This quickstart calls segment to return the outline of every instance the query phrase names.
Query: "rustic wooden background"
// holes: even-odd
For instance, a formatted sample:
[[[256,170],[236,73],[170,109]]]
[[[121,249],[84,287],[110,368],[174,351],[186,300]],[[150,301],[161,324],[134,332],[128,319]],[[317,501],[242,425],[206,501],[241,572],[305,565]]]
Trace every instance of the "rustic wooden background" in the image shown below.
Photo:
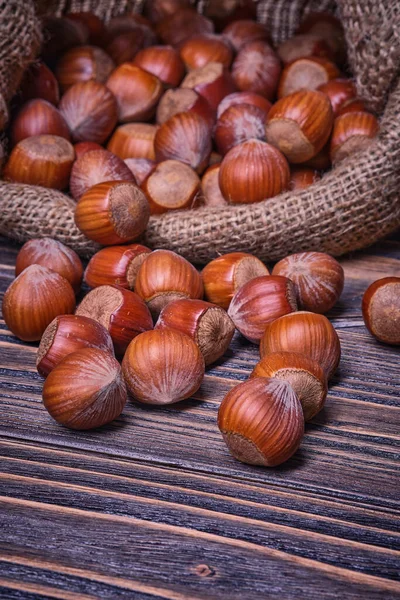
[[[0,597],[9,599],[72,598],[201,599],[384,599],[400,598],[399,490],[400,378],[399,349],[379,344],[365,331],[360,310],[361,295],[369,283],[383,276],[400,275],[400,240],[393,239],[342,261],[346,275],[345,293],[330,316],[338,331],[343,351],[342,363],[332,383],[326,407],[308,426],[299,452],[286,465],[271,469],[247,466],[235,461],[227,452],[216,425],[217,406],[229,388],[248,377],[258,357],[257,348],[237,336],[225,358],[209,370],[199,391],[192,400],[164,409],[140,406],[129,402],[121,417],[110,426],[91,432],[72,432],[54,423],[41,405],[42,381],[35,369],[36,344],[25,344],[15,339],[0,320]],[[18,247],[0,239],[0,295],[12,281]]]

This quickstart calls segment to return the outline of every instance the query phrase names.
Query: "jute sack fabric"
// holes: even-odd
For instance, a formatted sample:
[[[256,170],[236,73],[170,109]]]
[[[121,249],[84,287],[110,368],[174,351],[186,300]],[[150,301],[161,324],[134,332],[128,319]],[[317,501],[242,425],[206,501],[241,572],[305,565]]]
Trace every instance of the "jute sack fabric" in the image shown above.
[[[337,255],[367,246],[400,226],[400,84],[398,80],[400,61],[400,7],[391,1],[359,0],[261,0],[258,4],[258,18],[267,24],[276,43],[291,36],[306,13],[312,10],[332,10],[341,18],[349,48],[349,62],[360,94],[367,100],[369,108],[381,116],[379,135],[368,149],[355,155],[326,174],[320,182],[301,192],[284,194],[257,204],[229,206],[225,208],[172,212],[151,219],[143,242],[155,248],[162,247],[177,251],[193,262],[203,263],[221,253],[237,250],[252,252],[265,261],[276,260],[290,253],[305,250],[321,250]],[[97,247],[77,230],[73,220],[74,202],[61,193],[37,187],[0,182],[0,232],[20,241],[49,234],[69,245],[82,255],[90,255]],[[105,18],[141,8],[141,0],[110,1],[78,0],[56,2],[41,0],[41,13],[61,14],[67,10],[91,10]],[[27,7],[28,1],[12,0],[9,4]],[[9,72],[4,80],[11,81]],[[4,88],[0,77],[0,91]],[[33,29],[38,30],[37,20]]]

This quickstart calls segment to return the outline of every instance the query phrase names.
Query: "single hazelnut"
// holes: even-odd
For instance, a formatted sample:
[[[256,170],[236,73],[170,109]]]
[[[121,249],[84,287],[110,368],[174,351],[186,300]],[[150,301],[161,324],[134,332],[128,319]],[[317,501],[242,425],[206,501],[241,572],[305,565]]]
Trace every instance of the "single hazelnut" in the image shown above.
[[[74,143],[74,147],[76,159],[78,159],[86,153],[92,150],[103,150],[103,147],[101,145],[94,142],[85,141],[83,142],[79,142],[75,144]]]
[[[326,94],[329,98],[331,102],[334,117],[338,116],[340,109],[348,103],[356,98],[357,91],[354,82],[349,79],[333,79],[318,87],[318,90]]]
[[[124,160],[124,161],[132,173],[137,184],[137,185],[141,186],[149,175],[153,172],[155,168],[157,163],[152,160],[144,158],[128,158]]]
[[[242,252],[233,252],[218,257],[207,264],[202,271],[202,277],[204,285],[205,296],[208,301],[217,305],[227,310],[233,297],[237,290],[249,281],[257,277],[269,275],[269,271],[262,261],[250,254]]]
[[[54,189],[63,190],[67,188],[71,171],[75,156],[74,148],[70,142],[64,138],[54,135],[40,135],[22,139],[13,149],[4,168],[3,175],[4,179],[14,182],[41,186]]]
[[[143,121],[150,119],[155,113],[156,106],[163,92],[163,86],[161,82],[157,77],[135,65],[130,63],[124,63],[115,69],[109,77],[106,84],[116,98],[118,109],[118,118],[120,122]]]
[[[175,160],[167,160],[157,164],[155,168],[143,183],[142,188],[145,193],[150,205],[150,214],[161,214],[171,210],[185,209],[191,207],[200,189],[200,180],[197,174],[192,168],[185,164]]]
[[[30,240],[23,245],[16,258],[15,275],[18,276],[24,269],[33,264],[39,264],[57,273],[63,277],[69,282],[77,294],[80,290],[83,272],[81,260],[75,251],[56,240],[49,238],[38,238]]]
[[[297,301],[302,310],[318,313],[326,313],[337,303],[343,290],[344,282],[344,273],[343,269],[336,259],[326,253],[318,252],[304,252],[291,255],[278,262],[273,269],[272,274],[288,277],[294,284]]]
[[[266,117],[264,111],[256,106],[245,104],[235,104],[224,111],[222,115],[217,120],[214,131],[214,140],[218,150],[221,155],[225,155],[231,148],[251,139],[265,140],[265,123]]]
[[[362,302],[362,310],[364,322],[369,331],[373,335],[380,341],[389,344],[400,345],[400,277],[386,277],[376,281],[369,286],[364,294]]]
[[[70,181],[70,191],[73,198],[77,201],[88,191],[94,186],[100,183],[106,182],[127,181],[135,182],[133,174],[121,158],[105,149],[87,151],[77,159],[72,167]]]
[[[253,370],[250,377],[268,377],[284,380],[290,384],[301,403],[303,410],[305,420],[309,422],[323,407],[326,399],[328,388],[326,375],[318,362],[304,355],[291,352],[279,352],[268,354],[263,357]]]
[[[150,46],[137,53],[133,61],[134,64],[158,77],[165,86],[170,87],[177,87],[183,78],[185,73],[185,66],[177,50],[171,46]]]
[[[52,71],[42,62],[36,61],[30,65],[28,69],[24,73],[20,89],[20,93],[23,101],[26,102],[29,100],[38,99],[42,99],[58,107],[60,96],[58,83]]]
[[[199,14],[193,7],[188,8],[183,8],[175,13],[168,16],[158,23],[156,27],[156,32],[158,36],[164,44],[171,45],[178,48],[186,40],[198,34],[206,34],[214,32],[214,26],[211,20],[207,19],[204,15]]]
[[[180,56],[188,70],[200,68],[211,62],[218,62],[229,68],[233,58],[233,50],[229,41],[221,35],[211,34],[204,34],[191,37],[184,42],[180,48]]]
[[[117,360],[109,353],[97,348],[84,348],[66,356],[49,374],[43,386],[43,402],[46,409],[54,420],[71,429],[83,430],[96,428],[111,422],[120,415],[126,403],[127,393],[120,366]]]
[[[157,23],[170,16],[180,11],[184,8],[190,8],[190,0],[149,0],[145,6],[145,13],[149,20],[153,23]]]
[[[178,331],[171,329],[159,329],[143,333],[134,339],[129,345],[122,362],[122,368],[126,384],[134,399],[145,404],[163,405],[175,403],[186,399],[193,395],[200,387],[204,374],[205,367],[203,357],[196,343],[188,336]]]
[[[154,329],[174,329],[189,336],[198,346],[203,356],[206,365],[213,363],[223,355],[229,346],[235,330],[235,326],[225,310],[218,306],[202,300],[188,299],[180,299],[172,302],[163,308]]]
[[[295,35],[279,45],[276,52],[284,64],[290,63],[298,59],[313,56],[325,58],[334,62],[334,54],[330,46],[320,35],[309,33]]]
[[[154,318],[158,318],[160,312],[166,305],[174,300],[185,298],[201,299],[203,296],[203,283],[200,275],[193,265],[181,256],[171,251],[165,250],[155,250],[148,255],[140,267],[136,278],[135,291],[147,304]]]
[[[153,328],[153,322],[149,311],[146,305],[140,297],[132,291],[119,287],[107,285],[102,285],[91,290],[83,299],[76,311],[76,315],[90,318],[100,323],[109,333],[112,339],[116,355],[122,356],[132,339],[141,333]]]
[[[264,24],[248,19],[243,19],[234,21],[226,26],[222,33],[222,34],[232,45],[236,52],[239,52],[246,44],[257,41],[270,42],[270,36]]]
[[[101,144],[107,139],[113,130],[117,122],[117,105],[114,96],[106,86],[96,81],[88,81],[75,84],[69,88],[62,98],[59,107],[61,114],[64,118],[70,130],[74,142],[93,142]]]
[[[309,90],[315,90],[324,84],[333,79],[340,77],[340,72],[334,63],[324,58],[312,56],[311,57],[301,58],[294,61],[285,66],[281,75],[278,88],[278,98],[280,99],[302,89]]]
[[[182,82],[181,87],[192,89],[207,100],[213,110],[216,111],[218,106],[224,97],[236,91],[236,87],[231,75],[227,68],[223,64],[216,62],[209,62],[203,67],[195,69],[189,72]]]
[[[36,365],[39,374],[45,377],[68,355],[76,351],[86,347],[97,348],[114,355],[113,343],[110,334],[101,324],[94,320],[83,316],[71,315],[59,315],[48,326],[44,332],[41,339],[37,354]]]
[[[336,118],[333,125],[333,129],[330,144],[330,152],[332,163],[337,163],[345,159],[355,153],[366,149],[370,146],[371,142],[376,136],[379,130],[379,123],[375,116],[366,112],[349,112]]]
[[[111,246],[103,248],[93,255],[88,264],[84,276],[85,282],[89,287],[94,288],[103,285],[114,285],[128,289],[133,290],[135,283],[137,273],[140,266],[147,256],[152,250],[139,244],[129,244],[131,245]]]
[[[148,202],[144,194],[137,185],[129,181],[111,181],[95,185],[82,195],[77,204],[75,212],[75,222],[78,228],[90,239],[104,245],[113,245],[133,241],[143,233],[149,219],[150,211]]]
[[[69,282],[59,274],[41,265],[33,264],[24,269],[7,289],[3,297],[2,312],[6,325],[15,336],[24,341],[36,341],[40,339],[45,329],[56,316],[73,312],[75,308],[75,294]]]
[[[133,61],[138,52],[143,48],[145,35],[140,26],[137,26],[135,30],[126,31],[113,36],[105,48],[107,52],[117,66]]]
[[[10,130],[11,142],[13,146],[25,139],[34,136],[45,135],[45,134],[58,136],[70,140],[70,135],[68,126],[63,116],[57,108],[52,104],[42,99],[34,99],[23,105],[11,124]]]
[[[218,427],[231,454],[239,461],[250,464],[271,467],[279,465],[289,459],[297,450],[301,442],[304,432],[304,421],[302,408],[300,402],[288,381],[273,378],[255,377],[236,386],[230,390],[221,403],[218,413]]]
[[[260,343],[260,350],[261,358],[268,354],[278,352],[295,352],[316,360],[321,366],[329,379],[335,371],[339,363],[341,351],[339,338],[334,328],[328,319],[324,315],[303,311],[300,311],[285,315],[268,324],[266,328]]]
[[[89,43],[96,45],[101,45],[104,39],[106,31],[105,25],[101,19],[91,12],[74,12],[72,13],[67,13],[65,16],[66,19],[74,21],[80,23],[84,25],[88,31],[88,39]]]
[[[228,310],[228,314],[241,334],[253,343],[259,343],[267,325],[269,323],[282,316],[297,310],[295,290],[292,282],[286,277],[266,275],[252,279],[239,288],[233,297]]]
[[[290,179],[290,170],[285,156],[275,147],[260,140],[251,139],[232,148],[224,157],[220,166],[219,183],[223,197],[231,204],[241,203],[245,204],[259,202],[277,195],[288,188]]]
[[[145,123],[129,123],[121,125],[116,129],[107,145],[107,149],[112,152],[120,158],[124,160],[128,158],[137,158],[155,160],[154,140],[158,129],[156,125]]]
[[[267,116],[266,133],[267,141],[281,151],[291,163],[302,163],[317,155],[327,142],[333,126],[333,116],[331,104],[328,97],[320,91],[301,90],[283,98],[274,104]]]
[[[80,46],[69,49],[60,59],[57,64],[55,74],[61,89],[64,92],[73,85],[79,82],[83,82],[93,80],[101,83],[105,83],[115,66],[109,55],[102,49],[94,46]]]
[[[155,153],[157,162],[165,161],[170,159],[179,161],[188,165],[198,173],[202,173],[207,166],[211,152],[211,138],[209,126],[205,120],[195,113],[191,112],[177,114],[161,125],[157,131],[154,142]]]
[[[221,206],[226,206],[227,202],[222,195],[219,184],[219,177],[220,163],[210,165],[203,175],[201,181],[201,192],[196,201],[196,205],[203,205],[212,207]]]
[[[255,106],[261,109],[264,112],[265,118],[268,113],[272,105],[271,102],[264,97],[260,95],[253,92],[246,91],[236,92],[224,97],[218,106],[217,113],[218,120],[226,110],[232,106],[239,104],[245,104]]]
[[[255,41],[247,44],[240,49],[232,65],[232,78],[237,88],[242,91],[250,91],[261,95],[265,97],[270,101],[274,99],[281,72],[281,63],[279,58],[273,49],[265,41]]]
[[[320,180],[321,176],[320,176],[319,172],[314,169],[307,167],[293,167],[290,172],[290,179],[289,190],[300,190],[305,189],[316,182]]]
[[[157,123],[161,125],[174,116],[179,113],[194,112],[206,120],[210,127],[214,126],[215,118],[215,112],[204,98],[191,89],[187,88],[178,88],[176,89],[170,89],[165,92],[161,98],[157,108],[156,119]]]
[[[61,17],[44,16],[41,24],[44,43],[41,49],[41,56],[44,62],[53,70],[56,66],[57,62],[61,56],[69,50],[76,47],[80,47],[88,42],[89,32],[88,28],[84,23]]]
[[[358,98],[353,98],[343,103],[343,104],[338,111],[336,117],[341,116],[347,113],[354,112],[367,112],[367,109],[365,103],[362,99]]]
[[[320,36],[328,44],[332,51],[336,60],[340,65],[346,61],[346,46],[344,33],[342,25],[339,19],[329,12],[319,12],[310,12],[301,24],[298,30],[298,33],[314,34]]]

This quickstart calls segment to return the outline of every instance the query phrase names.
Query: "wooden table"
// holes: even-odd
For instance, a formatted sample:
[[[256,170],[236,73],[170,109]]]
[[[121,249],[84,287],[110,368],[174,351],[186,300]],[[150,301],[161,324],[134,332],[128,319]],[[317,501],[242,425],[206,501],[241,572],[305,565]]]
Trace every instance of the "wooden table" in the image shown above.
[[[342,342],[343,359],[329,392],[326,408],[308,425],[300,450],[286,465],[271,469],[247,466],[235,461],[228,453],[216,425],[217,407],[228,389],[247,378],[258,358],[258,349],[237,336],[225,358],[209,370],[198,393],[190,401],[163,409],[139,406],[129,402],[121,417],[108,427],[90,432],[73,432],[54,423],[41,404],[42,381],[35,369],[36,344],[24,344],[11,335],[1,320],[0,447],[0,598],[44,598],[171,599],[332,599],[400,598],[399,496],[400,370],[399,349],[379,344],[365,331],[360,311],[361,295],[370,282],[386,275],[400,275],[400,242],[392,240],[342,261],[347,277],[341,302],[330,315]],[[13,279],[13,267],[18,248],[3,240],[0,244],[1,264],[0,289],[2,293]]]

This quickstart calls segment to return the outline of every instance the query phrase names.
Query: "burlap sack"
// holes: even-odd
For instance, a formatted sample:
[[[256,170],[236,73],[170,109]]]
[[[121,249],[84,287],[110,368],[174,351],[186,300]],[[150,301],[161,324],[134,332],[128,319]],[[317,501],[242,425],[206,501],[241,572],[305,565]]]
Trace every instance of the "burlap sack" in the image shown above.
[[[286,193],[258,204],[230,206],[226,208],[174,212],[151,218],[144,241],[152,247],[162,247],[177,251],[193,262],[206,262],[220,253],[238,250],[252,252],[264,260],[276,260],[290,253],[303,250],[321,250],[336,255],[368,246],[400,225],[400,85],[398,79],[400,60],[400,10],[398,2],[387,0],[260,0],[258,7],[259,19],[267,23],[275,42],[284,40],[292,34],[305,14],[312,10],[335,10],[342,20],[349,49],[349,61],[360,95],[366,99],[370,108],[382,116],[379,136],[366,151],[357,154],[325,175],[320,182],[299,193]],[[73,202],[61,193],[37,187],[0,182],[0,232],[20,241],[36,236],[50,235],[66,243],[85,256],[94,251],[95,245],[84,238],[75,227],[73,219]],[[106,1],[98,0],[41,0],[41,10],[61,15],[64,10],[91,10],[108,19],[113,15],[140,8],[141,0]],[[28,12],[31,21],[30,30],[38,33],[38,22],[32,17],[31,4],[26,0],[11,0],[8,4]],[[11,63],[7,73],[0,72],[0,92],[12,77],[11,71],[23,63],[22,58]],[[32,52],[37,46],[38,36],[31,40]],[[10,47],[16,39],[13,34],[9,40]]]

